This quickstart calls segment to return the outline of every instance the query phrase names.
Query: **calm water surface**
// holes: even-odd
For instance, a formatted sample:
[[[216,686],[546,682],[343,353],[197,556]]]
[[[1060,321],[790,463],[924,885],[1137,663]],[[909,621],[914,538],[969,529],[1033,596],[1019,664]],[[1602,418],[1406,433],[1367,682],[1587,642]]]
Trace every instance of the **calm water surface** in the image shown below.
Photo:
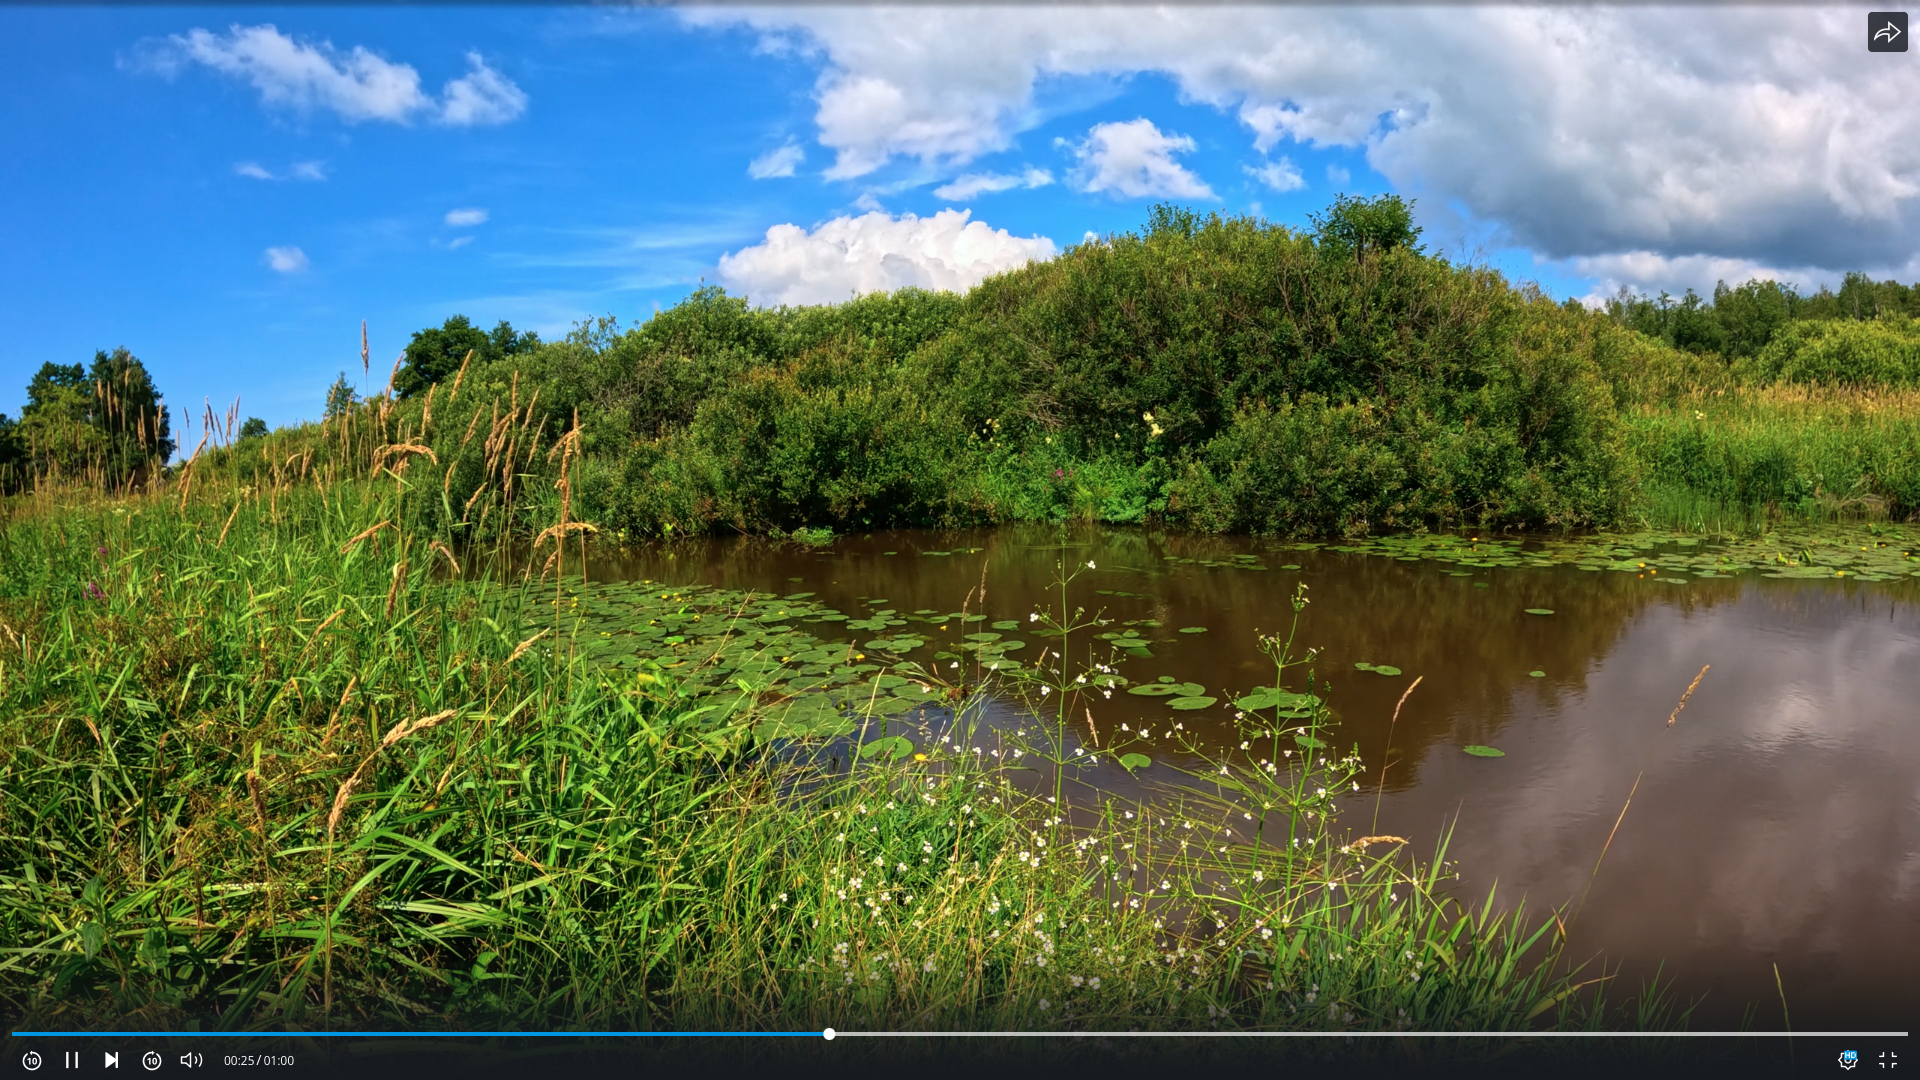
[[[1287,629],[1296,582],[1309,586],[1298,646],[1311,649],[1339,725],[1335,745],[1357,743],[1374,780],[1346,806],[1345,826],[1411,837],[1423,859],[1449,824],[1462,898],[1480,898],[1497,881],[1500,898],[1538,909],[1569,903],[1593,882],[1571,933],[1571,955],[1620,966],[1626,990],[1663,967],[1685,997],[1703,998],[1694,1027],[1738,1026],[1749,1007],[1754,1027],[1782,1027],[1777,964],[1796,1030],[1911,1027],[1920,992],[1920,584],[1771,580],[1754,575],[1671,584],[1633,574],[1559,567],[1462,570],[1449,564],[1282,548],[1265,541],[1106,530],[1071,533],[1064,557],[1098,566],[1075,581],[1067,602],[1118,620],[1159,619],[1152,659],[1129,659],[1120,671],[1136,683],[1169,674],[1224,697],[1273,681],[1256,635]],[[1052,529],[1006,529],[967,533],[890,532],[844,538],[824,550],[727,539],[596,555],[590,574],[786,593],[808,589],[839,610],[957,611],[972,591],[970,610],[1017,620],[1059,598],[1048,586],[1063,549]],[[1101,732],[1179,722],[1212,746],[1235,742],[1230,711],[1173,712],[1157,700],[1121,694],[1091,702]],[[1112,768],[1095,782],[1125,796],[1175,774],[1160,764],[1140,780]],[[1223,560],[1257,554],[1264,571],[1170,563],[1168,557]],[[1672,727],[1668,715],[1703,664],[1712,667]],[[1490,760],[1462,753],[1464,744],[1492,744],[1507,756]],[[1390,731],[1394,704],[1417,675],[1423,679]],[[1402,668],[1397,678],[1354,669],[1360,661]],[[1013,655],[1030,662],[1046,638]],[[1163,747],[1155,760],[1178,765],[1177,752]],[[1593,866],[1619,820],[1596,879]]]

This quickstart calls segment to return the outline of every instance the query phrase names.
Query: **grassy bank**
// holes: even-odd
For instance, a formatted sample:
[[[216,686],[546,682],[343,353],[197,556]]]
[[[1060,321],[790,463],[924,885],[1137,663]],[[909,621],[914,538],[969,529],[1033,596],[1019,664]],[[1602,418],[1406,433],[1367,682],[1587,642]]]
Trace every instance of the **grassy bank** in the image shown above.
[[[1080,600],[1069,583],[1034,625],[1059,631],[1054,661],[1000,666],[978,652],[966,682],[949,684],[835,638],[837,612],[769,595],[591,588],[537,572],[456,571],[445,534],[410,528],[408,500],[442,496],[385,480],[193,492],[68,506],[16,505],[0,540],[0,1000],[15,1019],[41,1026],[539,1026],[992,1027],[1510,1028],[1661,1023],[1657,1014],[1613,1015],[1561,958],[1556,924],[1449,898],[1443,849],[1418,862],[1392,837],[1356,841],[1337,823],[1330,795],[1356,779],[1306,675],[1276,639],[1274,687],[1250,689],[1245,733],[1260,750],[1219,760],[1189,794],[1146,808],[1095,797],[1073,779],[1086,755],[1066,730],[1074,696],[1121,683],[1085,625],[1053,621]],[[849,705],[799,721],[781,710],[795,692],[753,676],[805,646],[803,676],[844,694]],[[967,719],[987,687],[1034,702],[1034,723],[1013,741],[991,741]],[[884,724],[914,700],[953,712],[944,740],[908,741]],[[1091,756],[1139,752],[1104,743]]]

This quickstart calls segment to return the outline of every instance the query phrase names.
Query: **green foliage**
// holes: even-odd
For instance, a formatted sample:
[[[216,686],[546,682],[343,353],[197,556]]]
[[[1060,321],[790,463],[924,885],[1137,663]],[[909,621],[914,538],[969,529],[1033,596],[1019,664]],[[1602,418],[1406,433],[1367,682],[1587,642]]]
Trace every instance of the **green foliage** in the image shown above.
[[[268,433],[269,429],[265,421],[254,417],[249,417],[242,424],[238,434],[239,438],[243,440],[263,437]]]
[[[323,416],[329,421],[345,416],[354,406],[357,400],[357,393],[342,371],[326,392]]]
[[[1796,322],[1783,329],[1749,362],[1735,365],[1735,374],[1745,381],[1762,384],[1781,382],[1835,385],[1912,387],[1920,384],[1920,319],[1893,317],[1870,321],[1832,320]]]
[[[1403,200],[1397,195],[1384,195],[1370,200],[1341,194],[1324,213],[1310,215],[1309,219],[1315,228],[1315,239],[1322,249],[1334,254],[1362,256],[1400,249],[1419,255],[1418,237],[1423,230],[1412,224],[1413,201]]]
[[[28,402],[12,435],[22,454],[21,471],[44,477],[85,478],[113,488],[146,474],[154,462],[164,462],[176,449],[170,433],[170,414],[144,365],[123,346],[110,352],[97,351],[90,367],[44,363],[27,386]]]
[[[516,332],[506,320],[500,321],[491,333],[480,331],[463,315],[454,315],[438,328],[430,327],[414,333],[403,355],[403,361],[393,381],[396,397],[404,399],[426,392],[427,387],[453,376],[470,355],[477,359],[492,361],[529,352],[541,343],[533,332]]]

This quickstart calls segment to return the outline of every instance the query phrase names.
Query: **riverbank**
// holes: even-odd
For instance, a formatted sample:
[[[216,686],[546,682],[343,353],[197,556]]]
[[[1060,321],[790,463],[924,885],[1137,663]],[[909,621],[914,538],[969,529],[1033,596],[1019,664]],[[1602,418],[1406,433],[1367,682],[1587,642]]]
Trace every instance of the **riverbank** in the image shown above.
[[[1020,745],[963,746],[970,687],[894,658],[885,666],[804,597],[579,590],[548,576],[455,575],[445,538],[406,528],[405,488],[358,484],[111,501],[63,513],[17,515],[0,534],[0,696],[7,774],[0,918],[14,947],[0,967],[7,1011],[45,1027],[137,1020],[141,1026],[841,1026],[1000,1027],[1522,1028],[1622,1023],[1564,961],[1553,922],[1447,896],[1444,846],[1417,860],[1387,840],[1356,844],[1324,795],[1355,772],[1295,668],[1248,708],[1272,752],[1231,762],[1199,832],[1161,811],[1026,782],[1030,765],[1072,774],[1061,703],[1108,674],[1027,665],[1037,721]],[[797,756],[775,708],[796,695],[757,685],[749,668],[803,644],[849,706]],[[953,742],[904,745],[869,722],[944,707]],[[599,664],[580,613],[634,628],[631,664]],[[1203,832],[1227,827],[1221,800],[1271,805],[1253,838]],[[688,659],[729,676],[689,693]],[[1044,621],[1079,602],[1071,586]]]

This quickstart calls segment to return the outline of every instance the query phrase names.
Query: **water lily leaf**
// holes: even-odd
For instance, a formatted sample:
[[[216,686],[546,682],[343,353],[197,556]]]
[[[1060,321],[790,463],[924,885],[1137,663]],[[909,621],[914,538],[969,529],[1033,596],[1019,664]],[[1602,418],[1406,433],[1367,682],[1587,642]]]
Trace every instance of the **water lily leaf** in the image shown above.
[[[1371,670],[1379,674],[1390,676],[1397,676],[1402,674],[1402,670],[1397,667],[1389,665],[1374,665]]]
[[[965,640],[980,642],[992,642],[1000,640],[1003,635],[996,632],[980,632],[963,635]]]
[[[1543,670],[1533,670],[1528,673],[1530,677],[1537,678],[1544,678],[1546,674]]]
[[[1181,694],[1181,687],[1177,685],[1171,685],[1163,683],[1152,683],[1128,688],[1127,693],[1138,696],[1161,697],[1174,697]]]
[[[1138,753],[1129,753],[1119,757],[1119,763],[1131,772],[1151,765],[1151,759],[1146,755]]]
[[[858,755],[862,760],[881,755],[891,762],[900,760],[913,753],[915,745],[904,736],[888,736],[868,741],[860,749]]]
[[[1356,670],[1369,671],[1374,670],[1374,665],[1368,662],[1356,662],[1354,666]]]
[[[1186,696],[1173,699],[1167,702],[1170,707],[1179,710],[1194,710],[1206,708],[1216,703],[1218,699],[1210,696]]]
[[[1537,608],[1524,609],[1527,614],[1546,616],[1554,614],[1553,609]]]
[[[1324,748],[1326,744],[1320,740],[1312,736],[1306,735],[1297,735],[1293,738],[1297,745],[1310,749],[1319,749]]]
[[[1199,634],[1208,632],[1208,628],[1201,626],[1188,627],[1180,628],[1179,632],[1185,634]]]
[[[1135,647],[1126,650],[1127,654],[1136,658],[1151,659],[1154,655],[1151,650],[1145,647]]]
[[[1271,708],[1293,711],[1311,710],[1322,702],[1316,695],[1290,692],[1273,688],[1257,687],[1252,693],[1235,701],[1235,707],[1249,711]]]
[[[1471,755],[1483,757],[1505,757],[1504,751],[1488,746],[1475,744],[1462,747],[1464,752]]]
[[[1020,628],[1020,623],[1016,620],[1000,620],[990,624],[993,629],[998,630],[1013,630]]]

